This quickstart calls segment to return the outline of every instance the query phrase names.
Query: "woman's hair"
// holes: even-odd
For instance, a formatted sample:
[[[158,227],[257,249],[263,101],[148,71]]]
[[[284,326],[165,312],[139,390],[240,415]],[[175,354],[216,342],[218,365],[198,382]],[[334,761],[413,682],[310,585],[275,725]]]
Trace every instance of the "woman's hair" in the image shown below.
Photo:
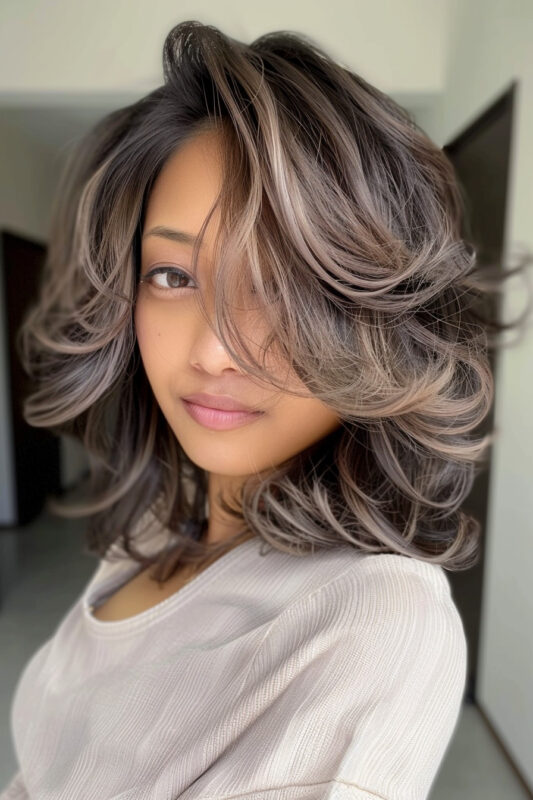
[[[498,332],[511,327],[483,315],[491,287],[501,292],[501,278],[487,279],[480,269],[475,246],[460,236],[465,204],[451,162],[399,104],[335,61],[307,37],[286,31],[268,33],[246,46],[209,25],[188,20],[172,28],[164,43],[164,84],[133,104],[106,115],[70,152],[58,188],[38,302],[30,309],[19,332],[19,356],[36,389],[23,403],[27,423],[80,439],[88,454],[91,471],[84,501],[69,506],[49,497],[49,509],[66,516],[87,516],[86,549],[104,558],[113,543],[121,541],[127,553],[145,566],[157,564],[158,580],[167,580],[179,563],[204,561],[253,534],[273,547],[300,555],[318,549],[346,546],[373,553],[399,553],[461,571],[477,562],[481,525],[461,507],[485,461],[494,433],[478,431],[493,402],[493,379],[488,354]],[[142,365],[133,322],[140,267],[140,239],[149,191],[166,160],[191,135],[210,128],[220,131],[224,145],[224,178],[217,202],[220,209],[214,318],[209,322],[237,364],[251,376],[284,390],[283,381],[266,369],[264,356],[275,351],[313,394],[337,413],[342,423],[334,432],[263,475],[249,476],[236,496],[220,498],[224,509],[240,523],[239,536],[213,546],[201,539],[206,528],[207,472],[189,460],[157,404]],[[245,285],[251,287],[272,331],[257,361],[231,316]],[[146,518],[168,530],[168,546],[152,555],[143,554],[134,546],[135,532]],[[524,269],[528,255],[520,266],[504,272],[506,277]]]

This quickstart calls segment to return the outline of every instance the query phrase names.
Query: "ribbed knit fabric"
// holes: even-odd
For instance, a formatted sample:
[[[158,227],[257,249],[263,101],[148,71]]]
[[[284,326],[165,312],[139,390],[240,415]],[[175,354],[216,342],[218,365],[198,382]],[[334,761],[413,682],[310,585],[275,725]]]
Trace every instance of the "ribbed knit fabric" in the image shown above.
[[[11,708],[11,729],[20,769],[0,795],[0,800],[193,800],[420,800],[427,798],[459,718],[466,678],[467,648],[463,625],[450,591],[447,575],[441,567],[395,554],[365,555],[349,547],[300,556],[265,549],[263,541],[254,537],[227,552],[169,598],[131,618],[109,622],[97,620],[90,610],[140,569],[136,562],[102,560],[79,599],[68,611],[51,638],[36,651],[19,677]],[[155,535],[150,544],[158,549],[162,542]]]

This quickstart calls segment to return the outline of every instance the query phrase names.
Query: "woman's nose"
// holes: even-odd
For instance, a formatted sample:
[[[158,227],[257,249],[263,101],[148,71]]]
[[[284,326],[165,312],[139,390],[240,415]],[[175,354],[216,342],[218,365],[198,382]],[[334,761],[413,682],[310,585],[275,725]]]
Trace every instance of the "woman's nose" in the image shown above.
[[[196,312],[189,340],[189,359],[192,365],[200,366],[205,370],[212,373],[219,372],[224,369],[231,368],[241,371],[216,331],[214,309],[210,308],[205,310],[200,309]],[[246,346],[251,350],[254,346],[253,322],[246,313],[239,313],[237,317],[232,309],[232,317],[231,324],[237,328],[239,336],[245,340]],[[232,339],[225,326],[224,332],[231,346],[239,351],[239,344]]]
[[[246,362],[250,360],[247,350],[259,363],[266,354],[263,351],[269,338],[270,327],[265,312],[258,304],[256,298],[247,293],[242,285],[236,297],[232,296],[222,308],[219,321],[230,347]],[[213,370],[231,367],[242,371],[223,343],[216,330],[215,297],[217,290],[213,280],[204,289],[202,296],[195,295],[195,301],[190,309],[189,351],[191,362],[205,365],[206,369]]]

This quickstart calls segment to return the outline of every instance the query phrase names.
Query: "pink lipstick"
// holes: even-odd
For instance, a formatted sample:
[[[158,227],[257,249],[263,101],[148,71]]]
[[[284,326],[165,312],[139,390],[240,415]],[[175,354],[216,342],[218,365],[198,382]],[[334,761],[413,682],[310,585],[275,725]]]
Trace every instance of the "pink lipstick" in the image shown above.
[[[181,398],[183,405],[191,417],[197,422],[205,427],[215,430],[224,430],[236,428],[254,421],[263,416],[264,412],[260,411],[232,410],[223,410],[198,404]]]

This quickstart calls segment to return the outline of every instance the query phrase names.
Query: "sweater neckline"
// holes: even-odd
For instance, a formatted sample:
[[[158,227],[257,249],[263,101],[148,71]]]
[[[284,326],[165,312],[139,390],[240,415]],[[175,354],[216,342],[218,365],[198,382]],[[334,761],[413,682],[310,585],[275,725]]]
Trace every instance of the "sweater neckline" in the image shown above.
[[[124,619],[108,621],[100,620],[93,616],[91,609],[107,596],[117,591],[142,570],[137,562],[132,564],[130,569],[122,570],[94,583],[90,583],[80,599],[85,625],[95,636],[114,637],[142,630],[162,619],[195,595],[236,562],[238,563],[253,547],[257,547],[260,541],[259,537],[252,537],[232,548],[206,567],[175,592],[152,607]]]

